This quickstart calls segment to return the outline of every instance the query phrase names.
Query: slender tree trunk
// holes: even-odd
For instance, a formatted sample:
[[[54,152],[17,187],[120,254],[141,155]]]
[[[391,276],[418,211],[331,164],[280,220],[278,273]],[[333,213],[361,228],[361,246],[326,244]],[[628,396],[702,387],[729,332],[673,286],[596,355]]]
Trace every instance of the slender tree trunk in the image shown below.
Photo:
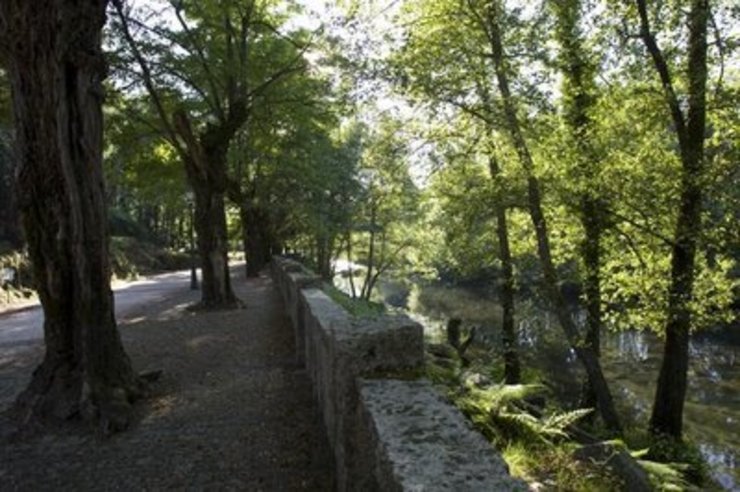
[[[581,254],[585,270],[584,286],[587,312],[585,345],[600,358],[600,335],[602,323],[601,296],[601,241],[603,230],[604,204],[600,201],[598,182],[592,179],[598,173],[596,169],[598,165],[597,158],[590,141],[589,131],[591,124],[589,113],[594,102],[593,91],[593,80],[594,72],[584,47],[580,34],[581,0],[558,0],[550,3],[557,17],[557,36],[560,46],[559,57],[563,79],[564,118],[570,130],[572,143],[578,151],[577,160],[576,178],[583,190],[578,211],[584,231]],[[593,388],[587,381],[584,385],[581,405],[590,408],[598,406],[597,397]]]
[[[583,343],[581,336],[571,316],[564,298],[558,287],[558,279],[552,258],[546,219],[543,212],[539,182],[534,173],[534,164],[525,139],[522,133],[514,102],[510,91],[503,50],[499,20],[500,16],[498,0],[491,0],[487,14],[487,32],[491,46],[497,81],[502,98],[507,125],[507,129],[518,156],[527,175],[528,198],[530,215],[535,229],[538,253],[543,272],[545,290],[556,315],[570,345],[585,368],[589,381],[597,396],[599,409],[606,426],[614,432],[621,433],[621,425],[605,378],[597,354]]]
[[[348,268],[349,282],[351,291],[351,295],[354,300],[357,296],[356,293],[356,289],[354,281],[354,277],[352,253],[351,236],[351,232],[349,229],[346,233],[346,247],[348,262]]]
[[[375,245],[376,233],[375,229],[376,225],[376,218],[377,210],[375,202],[371,203],[371,215],[369,247],[368,253],[367,270],[361,291],[361,298],[368,300],[370,299],[370,293],[369,288],[372,277],[375,260]]]
[[[326,231],[321,231],[317,233],[316,238],[317,254],[316,259],[318,271],[319,274],[322,279],[328,282],[332,281],[333,274],[331,266],[332,248],[331,241],[326,236]]]
[[[248,259],[249,256],[250,246],[248,230],[249,216],[247,209],[247,205],[243,203],[239,207],[241,225],[241,229],[242,245],[245,258],[245,268],[244,272],[246,277],[250,279],[250,267]]]
[[[643,40],[652,58],[661,79],[678,137],[682,163],[681,198],[671,259],[671,279],[668,295],[668,306],[664,351],[650,424],[651,433],[658,435],[668,435],[678,439],[682,437],[683,410],[687,385],[691,315],[690,303],[693,295],[696,247],[701,228],[702,180],[704,165],[704,144],[706,113],[707,47],[707,25],[709,14],[709,2],[705,0],[692,0],[689,22],[688,82],[688,112],[685,118],[673,88],[671,77],[664,59],[651,32],[644,0],[638,0]]]
[[[503,311],[502,328],[504,352],[504,375],[506,384],[519,384],[521,379],[521,367],[518,352],[518,337],[515,325],[515,311],[513,261],[510,250],[506,212],[505,206],[499,202],[495,204],[496,224],[496,233],[499,245],[499,254],[502,265],[502,280],[498,288],[499,296]],[[496,179],[499,173],[499,167],[495,156],[489,156],[489,168],[492,179]]]
[[[181,248],[185,243],[185,220],[184,216],[180,215],[177,219],[176,226],[176,240],[174,246],[176,248]]]
[[[270,260],[270,247],[268,235],[269,222],[266,212],[258,207],[249,203],[244,203],[240,209],[245,245],[245,250],[247,262],[247,277],[253,278],[258,276]]]
[[[601,238],[603,230],[601,215],[603,211],[598,203],[590,197],[584,197],[582,201],[581,219],[584,229],[584,238],[582,246],[582,256],[586,272],[584,283],[587,315],[585,345],[594,353],[596,357],[600,357],[600,337],[602,322],[601,293]],[[598,407],[598,399],[595,390],[587,379],[585,384],[582,399],[582,406],[589,408]]]
[[[366,299],[369,301],[372,293],[380,276],[383,272],[385,268],[376,268],[376,272],[373,275],[368,286]]]
[[[381,274],[389,267],[389,263],[387,263],[386,252],[387,241],[386,238],[386,231],[382,230],[380,238],[380,250],[376,260],[373,261],[375,271],[370,278],[366,292],[366,300],[370,301],[372,292]]]
[[[98,418],[105,433],[120,430],[128,426],[132,401],[140,395],[142,387],[123,348],[115,322],[109,268],[107,219],[102,169],[102,81],[105,75],[105,65],[100,47],[106,1],[39,0],[35,2],[3,0],[0,9],[1,34],[8,53],[8,67],[13,92],[19,163],[17,186],[21,214],[33,266],[34,278],[44,312],[45,355],[42,364],[35,370],[29,386],[18,398],[15,408],[23,424],[43,420],[63,420],[81,416]]]

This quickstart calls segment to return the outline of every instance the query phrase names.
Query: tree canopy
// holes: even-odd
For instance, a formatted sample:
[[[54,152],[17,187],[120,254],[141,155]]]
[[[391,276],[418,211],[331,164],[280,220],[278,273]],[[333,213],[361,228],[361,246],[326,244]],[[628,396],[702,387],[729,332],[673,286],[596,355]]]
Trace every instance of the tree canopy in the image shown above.
[[[379,288],[387,277],[407,282],[482,282],[497,294],[500,307],[506,384],[519,384],[526,373],[520,354],[519,305],[532,298],[554,314],[571,349],[587,373],[580,404],[596,410],[609,435],[622,435],[623,424],[601,365],[602,336],[611,331],[644,330],[664,340],[661,371],[647,429],[654,435],[681,439],[691,339],[698,332],[737,321],[740,266],[740,111],[740,7],[728,0],[673,0],[669,1],[539,0],[527,3],[498,0],[405,0],[397,2],[335,2],[319,11],[312,2],[293,0],[159,0],[151,2],[115,0],[100,2],[109,14],[102,41],[109,69],[102,108],[105,119],[101,154],[106,204],[113,234],[132,233],[178,251],[188,249],[188,229],[194,226],[203,281],[202,307],[222,309],[240,306],[230,284],[229,251],[244,252],[248,277],[258,276],[275,253],[302,257],[327,282],[337,281],[350,297],[366,302],[383,300]],[[0,241],[20,242],[9,192],[15,171],[10,141],[24,135],[11,114],[11,85],[18,117],[23,77],[20,58],[8,59],[1,59],[11,69],[0,71]]]

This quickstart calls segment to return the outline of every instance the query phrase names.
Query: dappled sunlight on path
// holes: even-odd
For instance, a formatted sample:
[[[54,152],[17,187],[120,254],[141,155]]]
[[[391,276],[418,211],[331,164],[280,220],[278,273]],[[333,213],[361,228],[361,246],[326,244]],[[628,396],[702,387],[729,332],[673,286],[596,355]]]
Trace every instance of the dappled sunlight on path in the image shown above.
[[[176,488],[259,490],[328,490],[332,489],[331,457],[320,429],[305,369],[296,364],[293,337],[283,313],[282,305],[269,279],[261,278],[247,281],[235,278],[235,290],[248,309],[191,314],[180,299],[161,309],[164,319],[151,312],[144,321],[122,325],[121,334],[137,370],[164,370],[162,377],[153,385],[151,397],[137,405],[137,424],[131,429],[104,442],[83,430],[56,432],[25,441],[0,443],[0,481],[11,489],[117,489],[130,490]],[[28,377],[40,352],[37,351],[14,363],[2,359],[0,381]],[[10,422],[0,420],[1,436],[8,436]],[[8,395],[1,395],[0,405],[10,404]]]

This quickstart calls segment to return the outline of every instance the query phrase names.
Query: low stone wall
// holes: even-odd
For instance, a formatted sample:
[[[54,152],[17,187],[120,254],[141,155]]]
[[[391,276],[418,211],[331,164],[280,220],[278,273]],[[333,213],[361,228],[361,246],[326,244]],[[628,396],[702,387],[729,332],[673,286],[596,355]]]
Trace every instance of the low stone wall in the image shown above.
[[[299,362],[304,363],[309,373],[335,460],[337,490],[425,490],[526,490],[526,486],[508,475],[505,464],[485,439],[474,431],[456,408],[441,398],[428,381],[412,380],[422,371],[424,352],[422,326],[405,316],[383,316],[369,320],[354,319],[320,289],[320,280],[297,262],[276,256],[272,263],[272,274],[294,328]]]

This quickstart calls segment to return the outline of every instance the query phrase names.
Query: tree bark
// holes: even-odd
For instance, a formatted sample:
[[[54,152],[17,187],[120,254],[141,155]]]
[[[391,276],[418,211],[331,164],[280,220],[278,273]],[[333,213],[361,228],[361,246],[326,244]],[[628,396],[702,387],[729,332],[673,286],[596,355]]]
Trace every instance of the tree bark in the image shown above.
[[[496,233],[499,245],[499,255],[502,265],[502,278],[498,290],[503,313],[502,326],[502,335],[504,350],[504,376],[506,384],[519,384],[521,380],[521,366],[518,351],[518,336],[515,325],[515,309],[513,263],[510,249],[508,233],[508,225],[505,206],[499,202],[495,204],[496,226]],[[494,180],[499,174],[499,167],[494,155],[489,160],[489,172]]]
[[[194,223],[197,234],[197,243],[201,265],[202,280],[201,285],[201,307],[208,309],[231,308],[238,305],[238,301],[232,290],[228,259],[228,248],[224,202],[224,193],[216,191],[203,183],[197,183],[202,186],[194,186],[195,198],[195,219]]]
[[[45,356],[41,365],[35,370],[30,384],[17,400],[15,410],[22,423],[69,419],[81,416],[98,419],[105,433],[120,430],[129,424],[132,401],[142,393],[142,383],[133,371],[117,330],[110,279],[107,220],[102,168],[102,81],[105,76],[105,64],[100,47],[102,27],[105,21],[106,0],[79,2],[67,0],[3,0],[0,9],[1,36],[8,55],[16,125],[19,166],[17,177],[17,194],[37,288],[44,313]]]
[[[345,232],[346,238],[346,248],[348,261],[348,265],[347,270],[350,288],[351,296],[354,300],[357,296],[356,289],[354,281],[353,260],[352,253],[352,249],[351,230],[349,229]]]
[[[260,273],[269,262],[271,253],[270,249],[269,220],[266,212],[258,207],[247,203],[242,203],[240,210],[245,251],[246,261],[246,271],[247,277],[251,278],[258,277]]]
[[[614,432],[621,434],[622,430],[618,415],[598,358],[594,351],[585,345],[575,324],[571,317],[565,300],[558,287],[558,278],[552,258],[546,219],[543,212],[541,201],[541,192],[539,182],[534,173],[534,164],[525,139],[522,133],[514,102],[510,91],[499,23],[500,14],[498,0],[492,0],[487,11],[487,33],[491,46],[496,76],[503,103],[504,114],[507,124],[507,129],[519,159],[527,175],[527,182],[529,210],[535,231],[538,253],[543,272],[545,290],[561,326],[572,349],[584,367],[589,379],[589,383],[597,395],[599,410],[606,426]]]
[[[325,281],[332,282],[333,274],[331,263],[332,253],[333,248],[328,233],[324,230],[320,230],[316,235],[315,239],[316,243],[316,263],[319,276]]]
[[[371,291],[370,290],[370,284],[372,277],[375,264],[375,251],[376,229],[377,209],[377,205],[373,200],[371,204],[371,212],[370,231],[369,246],[367,262],[367,270],[361,290],[361,299],[370,300]]]
[[[600,205],[590,197],[583,197],[581,208],[581,219],[584,229],[584,237],[582,245],[582,254],[585,270],[584,288],[585,292],[587,317],[586,326],[585,346],[593,352],[598,359],[600,355],[600,338],[602,324],[601,289],[601,240],[603,229],[601,218],[602,210]],[[582,398],[582,406],[589,408],[598,407],[598,398],[595,390],[587,379],[584,388]]]
[[[692,0],[689,16],[688,85],[688,109],[685,117],[673,87],[673,82],[666,63],[651,31],[644,0],[637,0],[641,23],[641,35],[661,80],[678,138],[682,166],[680,207],[677,219],[671,259],[671,279],[668,295],[668,306],[663,357],[649,427],[654,435],[667,435],[678,439],[682,437],[683,412],[687,383],[691,313],[690,303],[692,298],[695,272],[695,254],[699,235],[701,230],[702,176],[704,168],[704,145],[706,114],[707,49],[707,26],[710,6],[708,0]]]
[[[225,208],[225,196],[227,189],[226,164],[226,156],[229,140],[233,135],[228,127],[221,125],[208,125],[203,134],[198,137],[193,133],[189,118],[184,111],[180,110],[174,114],[173,124],[175,129],[185,143],[186,152],[182,153],[188,180],[195,195],[195,224],[198,240],[198,247],[202,271],[202,290],[201,307],[209,309],[232,308],[238,306],[239,302],[232,290],[228,260],[228,241]]]
[[[15,197],[15,191],[13,187],[14,176],[15,172],[14,165],[15,160],[11,150],[11,143],[10,130],[0,128],[0,242],[7,242],[14,248],[20,249],[23,244],[20,222],[20,215]]]
[[[600,336],[602,323],[601,274],[601,245],[604,226],[604,205],[598,194],[598,182],[588,181],[597,173],[593,170],[599,163],[591,144],[589,132],[591,125],[589,113],[594,102],[593,91],[593,70],[579,33],[582,6],[580,0],[563,0],[550,2],[557,16],[557,37],[560,45],[559,58],[563,75],[563,113],[573,144],[577,150],[576,178],[581,192],[578,214],[584,230],[581,253],[585,271],[584,286],[587,318],[585,344],[596,356],[600,358]],[[581,405],[589,408],[598,406],[598,400],[593,387],[587,381],[584,385]]]

